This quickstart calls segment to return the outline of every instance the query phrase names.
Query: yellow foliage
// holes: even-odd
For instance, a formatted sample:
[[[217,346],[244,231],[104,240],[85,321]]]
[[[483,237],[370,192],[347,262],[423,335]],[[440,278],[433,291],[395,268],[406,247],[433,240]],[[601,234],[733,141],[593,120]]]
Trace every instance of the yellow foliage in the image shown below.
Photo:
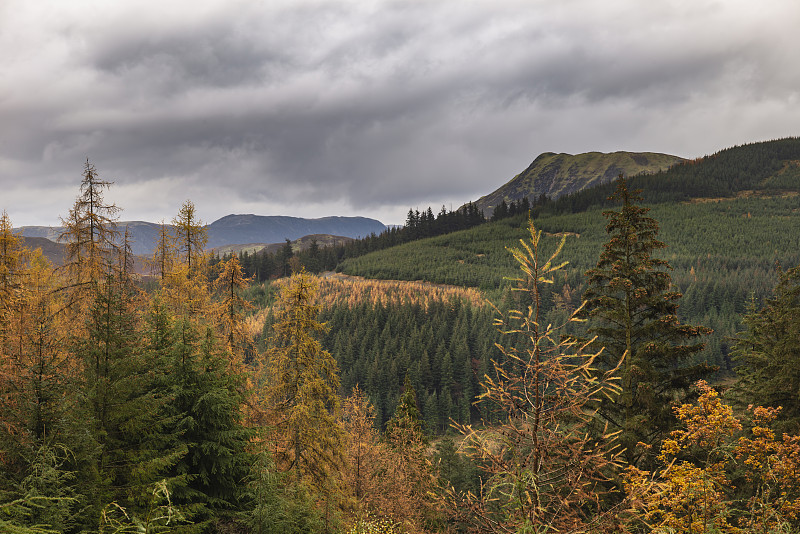
[[[701,380],[697,385],[701,394],[696,403],[682,405],[674,410],[684,428],[674,431],[662,444],[658,458],[663,467],[652,473],[629,467],[623,474],[633,522],[642,521],[657,533],[669,530],[694,533],[717,532],[724,533],[784,531],[787,526],[797,527],[800,516],[800,436],[783,435],[779,440],[769,427],[781,408],[749,407],[754,417],[749,435],[736,437],[743,432],[741,420],[733,415],[732,408],[720,400],[719,394]],[[735,488],[731,479],[733,471],[743,472],[745,483],[742,488]],[[736,490],[744,494],[744,508],[734,499]]]

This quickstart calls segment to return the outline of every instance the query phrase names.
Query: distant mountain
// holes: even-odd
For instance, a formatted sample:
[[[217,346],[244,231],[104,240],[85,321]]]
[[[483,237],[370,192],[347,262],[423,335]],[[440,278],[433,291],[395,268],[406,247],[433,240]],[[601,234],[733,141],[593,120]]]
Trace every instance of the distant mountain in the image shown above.
[[[286,239],[293,240],[312,234],[326,234],[353,238],[366,237],[372,233],[379,234],[387,227],[377,220],[361,217],[326,217],[315,219],[307,219],[284,216],[228,215],[208,225],[208,247],[212,248],[239,243],[275,243],[282,242]]]
[[[269,244],[281,243],[288,239],[293,241],[308,235],[316,234],[354,238],[364,237],[374,233],[379,234],[387,227],[377,220],[363,217],[327,217],[311,219],[283,216],[228,215],[208,225],[208,248],[217,248],[229,245],[250,244],[255,248]],[[122,233],[128,228],[133,254],[146,256],[152,254],[159,230],[160,224],[138,221],[118,222],[118,228]],[[56,242],[62,229],[58,227],[34,226],[26,226],[18,229],[24,237],[45,238]]]
[[[133,254],[138,255],[150,255],[154,249],[154,245],[158,236],[160,225],[158,224],[140,221],[127,221],[118,223],[118,229],[123,235],[127,227],[129,233],[129,237]],[[24,238],[43,238],[58,243],[59,237],[63,230],[63,227],[33,226],[24,226],[14,230],[21,233]]]
[[[621,173],[627,176],[659,172],[686,160],[680,157],[658,153],[649,153],[616,152],[610,153],[592,152],[574,155],[564,153],[558,154],[547,152],[537,157],[528,168],[497,190],[479,199],[476,204],[488,217],[503,200],[509,202],[528,197],[532,202],[543,194],[552,199],[600,184],[610,182]]]

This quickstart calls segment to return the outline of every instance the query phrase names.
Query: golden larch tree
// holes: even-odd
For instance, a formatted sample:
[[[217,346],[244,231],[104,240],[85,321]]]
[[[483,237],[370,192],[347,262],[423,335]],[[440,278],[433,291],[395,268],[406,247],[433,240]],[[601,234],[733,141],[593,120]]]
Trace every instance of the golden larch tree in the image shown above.
[[[331,489],[343,460],[343,434],[336,417],[340,408],[338,365],[328,351],[324,350],[316,336],[325,330],[325,325],[318,321],[319,307],[314,301],[317,289],[317,280],[302,270],[292,276],[280,292],[275,310],[274,334],[268,354],[267,368],[268,380],[264,398],[277,432],[276,459],[280,468],[290,473],[290,479],[299,484],[305,483],[324,494]]]

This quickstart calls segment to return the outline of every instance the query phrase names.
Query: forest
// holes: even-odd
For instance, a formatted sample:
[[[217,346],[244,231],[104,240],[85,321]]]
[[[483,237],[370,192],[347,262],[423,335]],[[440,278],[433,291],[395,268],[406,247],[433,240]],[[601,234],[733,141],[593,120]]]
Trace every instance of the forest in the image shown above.
[[[770,195],[730,196],[705,202],[656,203],[620,176],[601,205],[579,214],[556,210],[529,217],[514,208],[484,224],[474,209],[431,215],[408,213],[416,233],[392,247],[343,259],[336,271],[317,275],[317,258],[287,251],[280,272],[259,281],[238,256],[211,258],[206,254],[204,225],[188,200],[169,225],[164,225],[146,277],[135,274],[128,239],[115,229],[120,209],[103,201],[110,184],[87,161],[75,203],[63,219],[66,262],[58,266],[23,246],[4,212],[0,224],[0,531],[14,533],[498,532],[794,532],[800,527],[800,367],[794,359],[800,352],[800,260],[793,223],[795,196],[782,189]],[[451,217],[451,230],[438,230],[435,221]],[[529,206],[531,214],[548,203],[541,199]]]

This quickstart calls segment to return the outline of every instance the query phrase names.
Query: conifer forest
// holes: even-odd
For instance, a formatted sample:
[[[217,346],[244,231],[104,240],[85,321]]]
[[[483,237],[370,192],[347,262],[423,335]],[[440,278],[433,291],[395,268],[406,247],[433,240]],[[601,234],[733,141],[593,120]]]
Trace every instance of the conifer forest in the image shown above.
[[[56,264],[27,246],[4,211],[0,222],[0,531],[14,534],[77,533],[343,533],[784,533],[800,531],[800,265],[798,219],[800,140],[793,138],[738,147],[652,175],[626,177],[554,200],[541,198],[504,201],[488,219],[472,202],[455,210],[410,210],[405,226],[342,244],[295,249],[289,242],[277,252],[209,254],[203,217],[189,199],[161,229],[150,257],[133,257],[129,237],[118,225],[122,208],[104,200],[112,184],[87,160],[73,206],[61,217],[64,261]]]

